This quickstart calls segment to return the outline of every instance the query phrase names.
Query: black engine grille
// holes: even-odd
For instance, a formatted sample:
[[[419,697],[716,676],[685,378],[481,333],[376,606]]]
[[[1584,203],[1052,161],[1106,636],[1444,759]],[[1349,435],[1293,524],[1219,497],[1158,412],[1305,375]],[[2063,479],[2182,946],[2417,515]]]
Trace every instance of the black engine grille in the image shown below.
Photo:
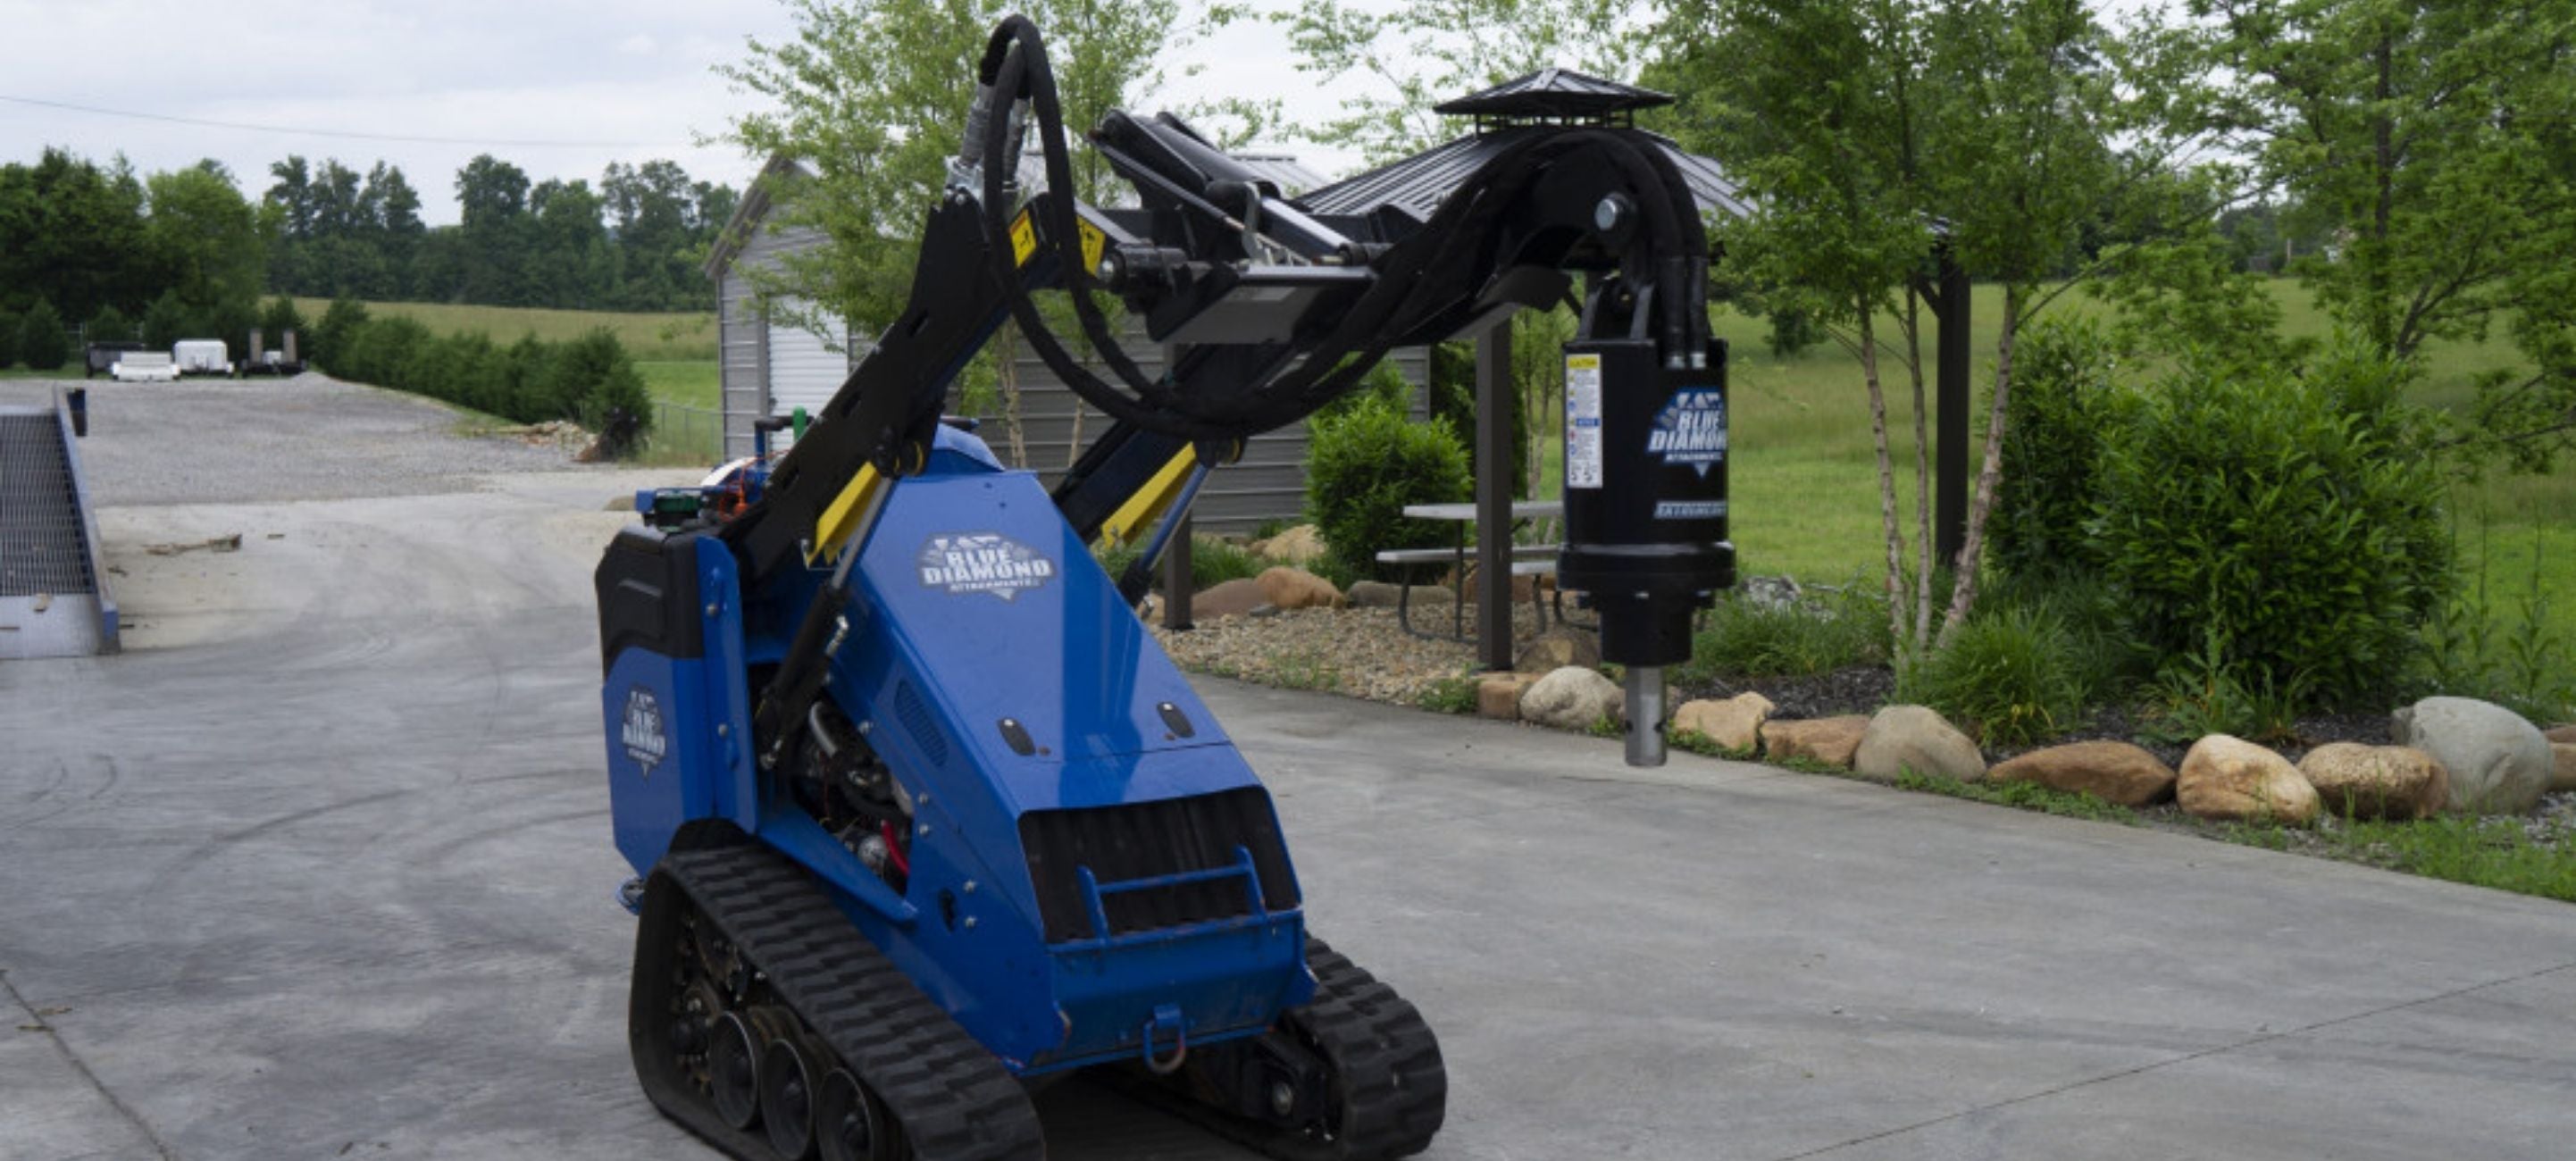
[[[1233,877],[1104,895],[1104,908],[1112,931],[1095,932],[1077,869],[1087,866],[1103,887],[1131,880],[1219,868],[1235,864],[1237,847],[1250,851],[1266,907],[1275,911],[1297,906],[1299,901],[1271,802],[1263,787],[1250,786],[1213,794],[1106,807],[1031,812],[1021,818],[1020,832],[1048,943],[1155,930],[1249,914],[1251,901],[1241,878]]]

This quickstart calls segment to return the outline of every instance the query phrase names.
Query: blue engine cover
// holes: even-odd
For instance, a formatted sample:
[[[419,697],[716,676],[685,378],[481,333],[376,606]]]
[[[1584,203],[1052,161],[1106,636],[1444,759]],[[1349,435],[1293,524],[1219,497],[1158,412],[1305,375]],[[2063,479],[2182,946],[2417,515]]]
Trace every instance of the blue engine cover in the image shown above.
[[[867,934],[997,1056],[1019,1073],[1054,1070],[1252,1033],[1311,996],[1298,891],[1268,796],[1237,750],[1028,473],[1001,470],[979,440],[946,429],[925,473],[894,484],[862,551],[828,690],[915,800],[909,879],[901,897],[750,764],[748,668],[776,658],[825,578],[805,571],[741,600],[731,557],[712,536],[696,540],[702,655],[675,659],[632,647],[613,660],[603,697],[619,848],[639,871],[648,870],[687,820],[725,817],[815,870]]]

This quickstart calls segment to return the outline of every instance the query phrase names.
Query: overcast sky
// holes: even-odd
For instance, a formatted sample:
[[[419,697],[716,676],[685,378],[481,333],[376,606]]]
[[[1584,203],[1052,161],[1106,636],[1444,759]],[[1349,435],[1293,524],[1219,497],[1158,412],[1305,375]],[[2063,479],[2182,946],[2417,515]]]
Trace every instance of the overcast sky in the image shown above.
[[[697,144],[749,104],[711,69],[744,58],[746,37],[781,42],[794,34],[789,11],[775,0],[138,0],[0,0],[0,26],[12,45],[0,75],[0,161],[31,161],[45,146],[61,146],[102,161],[122,151],[143,172],[183,167],[209,156],[228,166],[250,197],[267,189],[269,164],[290,154],[339,158],[361,170],[379,157],[400,166],[424,198],[424,217],[433,223],[454,222],[453,175],[475,153],[491,152],[543,178],[597,178],[607,162],[672,157],[696,177],[743,185],[758,165],[727,144]],[[1217,92],[1281,96],[1308,117],[1330,111],[1330,103],[1266,29],[1242,26],[1166,60],[1172,80],[1149,108],[1173,106]],[[266,128],[227,128],[79,111],[61,105]],[[1300,150],[1330,172],[1349,159]],[[1216,63],[1193,78],[1188,66]]]

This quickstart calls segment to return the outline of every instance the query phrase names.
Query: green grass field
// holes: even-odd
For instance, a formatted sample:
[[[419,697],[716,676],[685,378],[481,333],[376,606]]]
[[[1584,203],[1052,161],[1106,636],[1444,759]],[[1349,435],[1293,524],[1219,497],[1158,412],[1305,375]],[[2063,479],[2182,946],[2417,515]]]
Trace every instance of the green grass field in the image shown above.
[[[410,317],[438,333],[482,332],[504,345],[530,333],[543,340],[556,341],[574,338],[602,326],[615,333],[633,358],[640,362],[689,361],[706,363],[711,369],[716,356],[716,326],[713,312],[671,313],[633,313],[474,306],[453,304],[370,302],[366,306],[374,317]],[[308,320],[318,320],[330,304],[326,299],[296,298],[297,309]]]

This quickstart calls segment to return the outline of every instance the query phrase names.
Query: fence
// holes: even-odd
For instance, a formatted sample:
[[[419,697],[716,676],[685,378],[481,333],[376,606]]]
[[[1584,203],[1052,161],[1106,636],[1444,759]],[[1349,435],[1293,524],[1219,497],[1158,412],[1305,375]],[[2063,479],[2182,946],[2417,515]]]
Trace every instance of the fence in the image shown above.
[[[718,411],[658,401],[654,403],[653,429],[649,437],[649,450],[658,458],[695,459],[711,466],[723,460],[723,415]]]

